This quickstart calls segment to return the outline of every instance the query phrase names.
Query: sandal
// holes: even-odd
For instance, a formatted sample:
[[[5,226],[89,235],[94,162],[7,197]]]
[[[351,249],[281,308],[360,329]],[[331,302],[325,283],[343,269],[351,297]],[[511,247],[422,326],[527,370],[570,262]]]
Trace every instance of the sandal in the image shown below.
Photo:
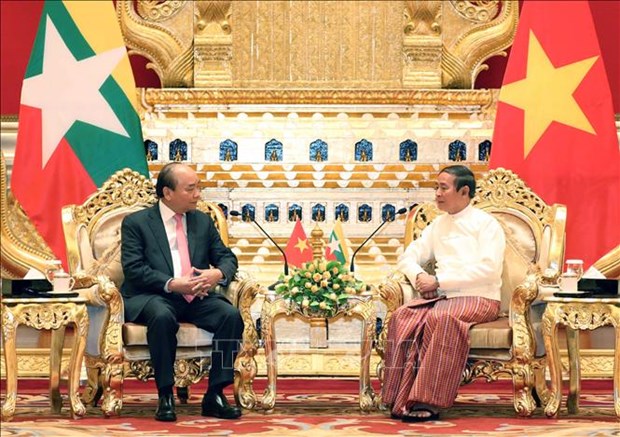
[[[426,412],[431,413],[427,416],[415,416],[408,414],[404,414],[401,418],[402,421],[406,423],[414,423],[430,421],[439,420],[439,412],[435,412],[427,408],[420,407],[418,408],[414,408],[409,412]]]

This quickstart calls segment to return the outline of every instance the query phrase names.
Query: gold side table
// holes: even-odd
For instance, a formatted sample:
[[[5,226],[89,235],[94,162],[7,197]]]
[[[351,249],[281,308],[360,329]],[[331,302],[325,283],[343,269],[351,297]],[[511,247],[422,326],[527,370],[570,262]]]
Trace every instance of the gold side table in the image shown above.
[[[557,417],[560,408],[562,383],[561,364],[557,339],[557,329],[559,324],[566,325],[569,366],[569,393],[567,401],[567,409],[570,414],[578,413],[579,405],[580,383],[579,342],[578,330],[592,330],[605,325],[612,325],[615,329],[614,376],[614,406],[616,415],[620,417],[620,298],[566,298],[548,297],[543,299],[547,304],[542,321],[542,327],[550,370],[551,386],[549,401],[545,407],[545,412],[548,417]]]
[[[2,420],[11,421],[14,415],[16,402],[17,382],[16,332],[18,325],[22,324],[36,329],[52,329],[52,343],[50,349],[50,400],[52,413],[60,413],[62,402],[59,389],[61,358],[65,329],[68,324],[74,323],[76,327],[75,342],[72,351],[69,367],[68,390],[72,417],[76,418],[85,415],[85,408],[78,394],[81,365],[86,345],[89,321],[86,305],[87,300],[82,298],[3,298],[1,302],[2,316],[2,338],[5,357],[7,386],[5,403],[2,408]]]
[[[277,351],[274,321],[278,316],[287,315],[294,315],[310,321],[312,326],[313,318],[301,312],[300,308],[279,296],[274,294],[267,294],[262,307],[261,316],[262,326],[261,330],[264,343],[268,383],[262,399],[262,408],[267,412],[273,411],[275,405],[277,373]],[[348,304],[328,319],[342,315],[346,317],[356,317],[362,320],[360,375],[359,399],[360,409],[364,412],[369,411],[373,408],[375,395],[370,382],[370,364],[371,348],[375,333],[376,311],[372,295],[360,295],[349,298]]]

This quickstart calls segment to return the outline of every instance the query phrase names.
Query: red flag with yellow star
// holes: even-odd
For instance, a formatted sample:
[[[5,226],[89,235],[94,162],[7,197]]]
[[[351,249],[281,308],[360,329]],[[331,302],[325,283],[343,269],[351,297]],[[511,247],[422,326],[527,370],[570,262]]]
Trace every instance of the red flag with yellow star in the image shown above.
[[[490,163],[491,168],[502,167],[513,170],[547,203],[566,204],[568,213],[567,224],[566,258],[582,258],[587,267],[618,245],[620,240],[620,154],[609,85],[588,1],[526,1],[523,5],[519,26],[511,52],[499,98]]]
[[[301,222],[298,218],[297,220],[292,233],[285,250],[287,260],[289,265],[291,265],[301,268],[302,264],[307,262],[312,261],[312,249],[307,238]]]

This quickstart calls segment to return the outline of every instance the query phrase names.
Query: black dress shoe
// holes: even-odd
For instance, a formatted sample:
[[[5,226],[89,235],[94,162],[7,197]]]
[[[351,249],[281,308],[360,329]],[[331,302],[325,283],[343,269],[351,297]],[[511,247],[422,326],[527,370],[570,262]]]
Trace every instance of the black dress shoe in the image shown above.
[[[235,406],[231,406],[223,394],[216,394],[208,393],[204,395],[202,402],[202,416],[208,416],[225,419],[234,419],[239,418],[242,414],[241,409]]]
[[[174,399],[172,394],[168,394],[159,397],[158,406],[155,416],[155,420],[169,422],[176,421],[176,417]]]

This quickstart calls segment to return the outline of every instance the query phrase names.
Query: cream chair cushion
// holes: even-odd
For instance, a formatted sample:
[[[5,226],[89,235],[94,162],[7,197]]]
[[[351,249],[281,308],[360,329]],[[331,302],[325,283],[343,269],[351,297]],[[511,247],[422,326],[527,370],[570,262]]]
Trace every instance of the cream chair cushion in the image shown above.
[[[178,347],[206,347],[212,345],[213,334],[198,328],[194,325],[189,323],[181,323],[177,335]],[[124,323],[122,329],[124,344],[135,346],[147,346],[147,330],[146,326],[132,323]]]
[[[508,317],[501,317],[494,321],[475,325],[474,325],[470,331],[470,347],[473,349],[510,349],[512,345],[512,330],[508,322]]]

